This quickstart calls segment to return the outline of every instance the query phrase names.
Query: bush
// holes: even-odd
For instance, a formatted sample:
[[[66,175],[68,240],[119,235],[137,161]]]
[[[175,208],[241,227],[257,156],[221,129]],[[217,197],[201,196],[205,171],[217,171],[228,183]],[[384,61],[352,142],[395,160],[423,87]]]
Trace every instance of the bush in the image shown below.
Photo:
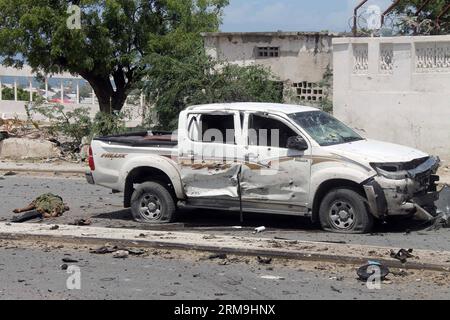
[[[31,119],[35,113],[45,116],[50,124],[49,130],[51,133],[61,135],[69,139],[71,143],[77,146],[81,145],[84,137],[88,137],[91,141],[93,137],[100,136],[104,136],[122,133],[126,131],[125,121],[127,116],[122,112],[112,114],[108,114],[101,112],[97,113],[92,121],[89,107],[77,107],[69,111],[62,105],[38,104],[27,108],[27,113]]]

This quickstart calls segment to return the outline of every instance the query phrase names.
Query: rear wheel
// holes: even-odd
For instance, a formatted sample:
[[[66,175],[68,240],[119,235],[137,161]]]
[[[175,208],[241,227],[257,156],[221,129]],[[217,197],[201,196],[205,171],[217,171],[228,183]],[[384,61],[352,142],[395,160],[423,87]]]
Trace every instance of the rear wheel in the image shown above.
[[[345,188],[339,188],[333,190],[326,195],[322,201],[319,212],[321,225],[324,230],[340,233],[359,234],[371,232],[373,226],[374,220],[373,216],[369,212],[366,199],[353,190]]]
[[[147,182],[138,186],[133,193],[131,200],[131,210],[134,220],[145,223],[154,224],[172,223],[175,219],[176,208],[174,199],[168,189],[159,183],[151,182]]]

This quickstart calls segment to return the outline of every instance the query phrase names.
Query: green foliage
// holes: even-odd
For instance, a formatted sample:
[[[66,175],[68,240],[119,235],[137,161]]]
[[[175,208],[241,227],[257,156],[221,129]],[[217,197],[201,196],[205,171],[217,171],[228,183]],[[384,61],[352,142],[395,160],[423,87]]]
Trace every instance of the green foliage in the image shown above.
[[[433,23],[439,15],[449,3],[448,0],[434,0],[429,3],[420,14],[417,20],[418,22],[428,20]],[[402,0],[396,8],[395,7],[394,13],[398,15],[405,16],[414,19],[417,11],[422,5],[424,2],[424,0]],[[440,29],[434,27],[431,33],[434,34],[450,34],[450,12],[447,12],[441,19]],[[414,25],[406,21],[402,21],[399,26],[401,34],[411,34],[415,32]],[[428,28],[424,25],[424,29]]]
[[[13,101],[15,99],[14,96],[14,89],[12,88],[2,88],[2,99],[5,100]],[[17,91],[17,95],[18,101],[29,101],[30,99],[30,93],[26,91],[21,88],[18,88]],[[33,93],[33,101],[37,97],[36,93]]]
[[[123,112],[110,114],[106,113],[99,112],[95,116],[91,130],[90,137],[99,136],[103,136],[114,135],[123,133],[127,131],[125,123],[126,116]]]
[[[205,55],[203,49],[199,47],[188,55],[184,56],[178,52],[172,56],[153,55],[149,59],[149,66],[147,76],[149,80],[144,83],[143,90],[149,100],[153,104],[158,115],[159,126],[164,129],[173,129],[177,127],[177,119],[180,112],[188,106],[209,103],[240,102],[282,102],[282,91],[279,83],[268,69],[258,65],[254,65],[243,67],[215,60]]]
[[[42,104],[40,105],[36,105],[30,108],[30,113],[36,113],[45,116],[50,124],[50,129],[49,131],[55,134],[61,134],[71,139],[74,144],[80,145],[83,138],[91,135],[93,124],[90,117],[90,112],[88,107],[78,107],[68,112],[63,105],[58,105]]]
[[[72,110],[68,110],[62,105],[37,103],[26,106],[26,110],[30,122],[37,123],[32,120],[34,114],[39,114],[45,117],[50,124],[49,131],[54,134],[61,135],[70,139],[72,144],[77,147],[82,143],[82,139],[86,137],[90,140],[94,137],[99,136],[105,136],[123,133],[127,131],[125,124],[128,117],[126,113],[120,112],[109,114],[101,112],[97,113],[92,121],[89,107],[77,107]]]
[[[171,47],[164,46],[165,39],[180,39],[192,37],[200,37],[199,32],[206,31],[216,31],[219,25],[222,8],[228,4],[228,0],[82,0],[75,1],[56,0],[0,0],[0,56],[4,56],[3,65],[21,67],[25,61],[35,70],[45,73],[56,73],[64,71],[80,75],[89,82],[96,93],[102,112],[120,111],[129,93],[142,79],[142,62],[145,56],[156,52],[160,54],[170,54]],[[67,23],[72,13],[66,11],[71,3],[77,4],[81,9],[81,29],[69,29]]]

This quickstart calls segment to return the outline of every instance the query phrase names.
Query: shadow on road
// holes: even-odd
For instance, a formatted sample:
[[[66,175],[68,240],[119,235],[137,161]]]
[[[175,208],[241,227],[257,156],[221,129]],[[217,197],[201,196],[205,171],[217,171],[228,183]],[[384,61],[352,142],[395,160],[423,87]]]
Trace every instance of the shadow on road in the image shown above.
[[[133,221],[130,210],[123,210],[95,215],[91,218],[133,223],[133,227],[138,227],[142,229],[171,230],[196,230],[200,229],[207,230],[232,230],[237,226],[247,229],[252,229],[260,226],[264,226],[268,229],[273,229],[283,231],[294,231],[323,232],[317,224],[312,223],[310,219],[305,217],[300,217],[251,213],[244,213],[244,223],[240,224],[240,217],[239,213],[224,211],[202,210],[183,209],[179,211],[179,215],[176,223],[164,225],[155,225],[139,223]],[[410,219],[391,219],[384,223],[380,222],[376,223],[373,234],[396,233],[405,233],[421,231],[430,227],[430,223],[426,223]]]

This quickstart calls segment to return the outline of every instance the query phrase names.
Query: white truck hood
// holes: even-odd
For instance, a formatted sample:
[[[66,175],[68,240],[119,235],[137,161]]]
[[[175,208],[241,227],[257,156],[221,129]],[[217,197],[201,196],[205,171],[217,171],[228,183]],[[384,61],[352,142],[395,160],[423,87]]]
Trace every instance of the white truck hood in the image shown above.
[[[331,146],[324,147],[327,151],[340,156],[346,157],[358,162],[362,162],[366,164],[373,163],[396,163],[409,162],[413,160],[428,157],[428,154],[412,148],[400,145],[374,140],[363,140],[355,142]]]

